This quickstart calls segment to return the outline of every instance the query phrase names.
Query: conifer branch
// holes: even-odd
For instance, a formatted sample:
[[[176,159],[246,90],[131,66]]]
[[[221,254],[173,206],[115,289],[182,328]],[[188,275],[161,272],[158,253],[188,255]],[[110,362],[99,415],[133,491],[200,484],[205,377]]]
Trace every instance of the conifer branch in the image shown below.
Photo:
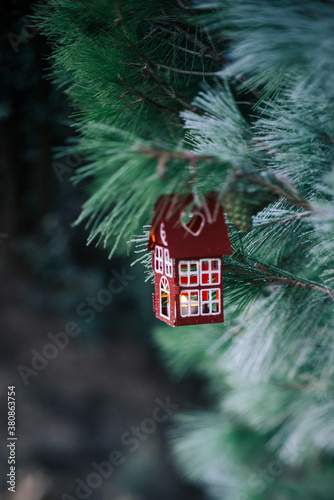
[[[287,184],[287,189],[282,188],[280,185],[268,181],[268,179],[246,172],[241,172],[240,170],[239,174],[250,182],[265,187],[273,193],[284,198],[292,204],[305,210],[305,212],[294,215],[284,220],[269,222],[268,225],[281,223],[294,220],[312,215],[315,211],[315,210],[312,204],[302,197],[291,183],[284,179]],[[217,161],[216,157],[204,155],[196,155],[192,150],[174,151],[168,151],[164,150],[143,148],[143,149],[136,147],[136,152],[142,155],[161,160],[163,162],[164,168],[169,160],[175,159],[186,160],[190,162],[197,161],[210,162]]]
[[[134,150],[140,154],[146,156],[157,159],[164,158],[168,160],[176,159],[192,161],[195,159],[200,161],[211,162],[217,160],[214,157],[202,155],[197,155],[192,151],[188,150],[178,151],[170,151],[155,149],[141,148],[136,146]]]
[[[204,57],[205,58],[213,58],[211,54],[205,53],[203,55],[203,51],[198,51],[192,50],[190,49],[174,43],[168,40],[164,41],[169,45],[183,52],[196,56],[200,58]],[[155,31],[156,31],[157,27],[155,30],[153,30],[151,34]],[[154,37],[152,38],[156,38],[158,37]]]
[[[195,113],[200,113],[199,109],[185,101],[179,96],[175,90],[170,84],[166,84],[160,76],[156,72],[151,61],[138,50],[133,44],[129,43],[128,46],[139,56],[142,61],[144,61],[151,75],[157,82],[160,86],[172,99],[177,101],[184,107]]]
[[[177,73],[190,75],[199,76],[217,76],[217,72],[204,72],[188,70],[183,70],[176,68],[175,68],[168,66],[152,61],[152,63],[161,68],[169,70]]]
[[[259,224],[262,227],[268,227],[273,225],[277,225],[292,221],[302,219],[300,218],[308,217],[314,214],[312,211],[306,211],[304,212],[295,214],[295,215],[278,220],[276,220]]]
[[[122,75],[118,74],[118,77],[126,88],[131,92],[135,94],[140,100],[146,103],[150,106],[160,110],[161,111],[163,111],[176,114],[176,112],[168,108],[166,108],[153,101],[139,92],[128,84],[126,82],[121,76]]]
[[[263,0],[176,0],[135,2],[131,0],[50,0],[40,8],[39,18],[45,33],[55,41],[55,81],[66,88],[79,109],[80,150],[89,162],[78,170],[77,179],[93,181],[79,221],[87,220],[92,232],[89,241],[100,241],[114,251],[121,241],[129,240],[151,218],[154,202],[162,193],[190,192],[197,162],[196,189],[200,198],[213,189],[219,191],[226,212],[228,207],[223,190],[230,195],[231,211],[241,221],[255,216],[255,228],[246,235],[230,230],[234,255],[224,257],[224,282],[226,302],[225,326],[205,325],[180,331],[160,329],[158,342],[175,373],[182,375],[192,370],[201,372],[217,390],[217,411],[202,411],[180,416],[174,445],[182,471],[202,484],[211,498],[268,497],[301,500],[308,497],[333,500],[332,459],[334,454],[333,423],[333,372],[334,226],[331,202],[334,197],[334,171],[332,167],[334,136],[334,111],[332,57],[334,46],[333,2],[314,0],[303,2],[267,2]],[[148,231],[139,242],[146,249],[142,261],[153,278],[151,255],[146,250]],[[203,74],[215,78],[200,90],[197,84]],[[254,108],[240,110],[241,101],[253,101]],[[307,480],[300,486],[295,472]],[[173,114],[182,111],[183,122]],[[122,86],[126,100],[119,95]]]
[[[302,197],[295,188],[289,181],[287,185],[287,189],[282,188],[281,185],[275,184],[260,176],[255,175],[251,173],[246,172],[242,172],[242,176],[247,180],[255,184],[260,185],[267,188],[273,193],[284,198],[294,205],[298,207],[302,207],[309,212],[314,212],[314,208],[312,204]],[[284,181],[288,181],[285,178]]]
[[[288,277],[281,277],[272,280],[269,284],[274,285],[278,285],[282,286],[286,285],[301,288],[305,288],[312,291],[319,291],[325,294],[330,296],[333,301],[334,299],[334,290],[324,285],[320,285],[312,281],[306,281],[306,282],[296,279]]]
[[[177,3],[178,7],[185,11],[190,12],[192,12],[192,9],[188,6],[181,0],[176,0],[176,5]]]
[[[154,63],[150,60],[130,41],[130,37],[128,37],[128,41],[127,45],[145,64],[151,75],[165,92],[174,100],[178,102],[185,108],[195,113],[200,113],[200,110],[195,107],[187,102],[179,96],[174,88],[169,84],[165,83],[161,77],[157,73],[154,68]],[[123,19],[121,13],[118,6],[119,14],[119,19]],[[167,108],[163,108],[164,110]],[[131,90],[134,91],[134,89]]]
[[[218,62],[223,62],[223,57],[219,53],[219,52],[215,50],[211,50],[209,46],[195,36],[193,35],[174,23],[164,20],[150,19],[148,20],[152,21],[157,24],[160,30],[170,34],[175,35],[175,31],[162,27],[168,25],[173,26],[179,34],[180,34],[190,41],[196,46],[200,49],[200,53],[204,56],[205,55],[209,57]]]
[[[334,290],[327,286],[319,284],[313,281],[302,279],[286,273],[279,276],[274,268],[271,268],[261,263],[248,260],[246,262],[242,259],[239,259],[234,253],[233,260],[242,266],[238,268],[233,266],[224,265],[224,270],[234,274],[238,274],[252,278],[254,286],[261,283],[265,286],[288,286],[298,288],[303,288],[312,291],[318,291],[327,295],[334,301]]]
[[[252,134],[248,133],[249,137],[251,137],[252,141],[257,144],[261,146],[261,148],[267,151],[271,154],[276,155],[282,155],[282,153],[276,149],[269,147],[264,143],[258,139],[252,136]],[[288,158],[287,161],[289,161]]]
[[[169,84],[165,84],[165,83],[162,79],[156,72],[149,61],[147,61],[148,67],[151,74],[155,80],[159,83],[161,87],[170,97],[178,102],[184,107],[195,113],[200,114],[200,110],[196,107],[183,100],[176,92],[174,88]]]
[[[255,87],[253,86],[249,88],[246,89],[249,90],[257,99],[261,100],[262,98],[261,92]],[[245,85],[246,79],[243,75],[239,75],[235,77],[238,81],[244,85]]]

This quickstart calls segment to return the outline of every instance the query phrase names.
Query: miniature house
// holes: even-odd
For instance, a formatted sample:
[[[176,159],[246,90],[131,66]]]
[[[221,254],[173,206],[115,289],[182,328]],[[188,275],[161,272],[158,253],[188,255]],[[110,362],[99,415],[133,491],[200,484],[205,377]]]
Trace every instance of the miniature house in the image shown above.
[[[193,195],[173,194],[161,196],[155,204],[148,247],[152,251],[152,262],[155,278],[155,291],[153,295],[153,307],[157,318],[172,326],[213,323],[223,322],[223,270],[222,255],[227,255],[232,253],[228,232],[222,207],[215,193],[210,193],[200,205],[195,204]]]

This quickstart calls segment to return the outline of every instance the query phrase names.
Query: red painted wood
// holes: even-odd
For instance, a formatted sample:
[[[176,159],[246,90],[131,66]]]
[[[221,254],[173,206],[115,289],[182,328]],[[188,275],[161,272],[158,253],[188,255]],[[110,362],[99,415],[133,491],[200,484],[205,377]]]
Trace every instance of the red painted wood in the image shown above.
[[[192,258],[199,255],[203,257],[210,257],[214,255],[230,255],[232,252],[223,210],[216,193],[209,193],[201,207],[193,206],[194,202],[194,198],[192,194],[172,194],[159,197],[155,205],[153,215],[151,226],[151,232],[149,240],[148,248],[153,250],[156,245],[168,247],[172,258]],[[188,212],[194,215],[189,217]]]
[[[159,198],[155,206],[152,222],[152,227],[149,242],[149,247],[152,251],[152,265],[155,270],[154,251],[157,245],[169,250],[169,255],[173,260],[173,278],[165,275],[165,257],[163,249],[163,274],[155,271],[155,289],[153,309],[157,318],[172,326],[178,326],[219,323],[224,321],[223,306],[223,272],[222,255],[227,255],[232,253],[229,237],[222,208],[215,193],[207,196],[205,205],[192,209],[193,216],[186,225],[187,219],[180,220],[193,200],[192,195],[166,195]],[[179,261],[196,260],[214,258],[221,260],[220,275],[220,284],[210,284],[200,285],[200,279],[197,286],[179,286]],[[198,308],[200,304],[201,291],[204,289],[219,289],[220,297],[220,314],[215,314],[181,317],[180,302],[181,291],[187,291],[198,290]],[[160,299],[160,284],[163,277],[168,282],[170,313],[168,318],[162,314]],[[198,265],[200,274],[200,262]]]

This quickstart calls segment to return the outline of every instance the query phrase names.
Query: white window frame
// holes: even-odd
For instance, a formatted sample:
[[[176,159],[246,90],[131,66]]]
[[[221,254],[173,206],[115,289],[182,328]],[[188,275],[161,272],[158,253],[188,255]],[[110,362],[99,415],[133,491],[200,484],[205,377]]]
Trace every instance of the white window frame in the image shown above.
[[[165,318],[170,319],[170,290],[168,281],[166,277],[162,275],[160,282],[159,298],[160,310],[160,315]],[[161,298],[162,292],[166,293],[168,296],[167,315],[163,314],[162,309],[162,302]]]
[[[216,258],[206,258],[204,259],[200,259],[199,271],[200,273],[200,284],[203,286],[213,286],[220,285],[221,281],[221,260]],[[209,269],[206,271],[202,271],[202,263],[204,262],[208,262],[209,266],[208,264]],[[218,282],[212,282],[212,273],[218,273]],[[213,269],[213,261],[218,262],[218,268],[217,270]],[[204,283],[203,278],[204,274],[208,276],[208,282]]]
[[[219,288],[211,288],[207,289],[201,289],[201,295],[200,299],[201,305],[201,315],[206,316],[216,315],[220,314],[221,310],[221,289]],[[217,312],[212,312],[212,304],[215,304],[214,303],[218,304],[218,308]],[[206,304],[210,305],[209,306],[209,312],[205,313],[203,311],[203,305],[205,305]],[[204,292],[208,292],[208,300],[203,300],[202,297],[202,293]],[[212,292],[218,292],[218,299],[212,299]]]
[[[154,255],[155,263],[155,272],[162,274],[163,272],[163,249],[162,247],[157,245],[155,248],[155,257]]]
[[[198,286],[199,284],[199,261],[197,260],[185,260],[179,262],[179,285],[183,287],[189,287]],[[190,283],[190,277],[194,276],[197,278],[196,283]],[[181,280],[182,277],[187,277],[187,279],[188,283],[186,284],[182,283]],[[181,270],[181,266],[185,266],[186,265],[188,270],[184,271]],[[191,267],[192,265],[196,265],[196,271],[191,271]]]
[[[169,251],[166,247],[164,250],[165,272],[165,275],[172,278],[173,276],[173,260],[169,255]]]
[[[180,294],[180,311],[181,317],[188,317],[199,316],[200,314],[200,292],[197,288],[196,290],[182,290]],[[184,303],[182,303],[182,295],[187,295],[187,305],[186,307]],[[197,302],[194,304],[195,301],[191,301],[191,295],[193,294],[197,294]],[[193,304],[193,307],[196,303],[197,305],[197,313],[192,313],[191,308]]]

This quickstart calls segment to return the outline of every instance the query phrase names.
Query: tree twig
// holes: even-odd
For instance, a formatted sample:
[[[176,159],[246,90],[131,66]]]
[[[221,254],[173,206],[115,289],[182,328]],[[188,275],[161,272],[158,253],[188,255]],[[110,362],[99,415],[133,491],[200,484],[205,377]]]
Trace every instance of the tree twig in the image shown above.
[[[286,276],[283,275],[279,276],[274,276],[272,271],[264,265],[256,262],[253,265],[254,270],[264,273],[257,278],[264,282],[264,285],[283,286],[288,286],[307,289],[308,290],[321,292],[329,296],[334,301],[334,290],[325,285],[321,285],[315,282],[307,280],[298,279],[298,277]],[[244,275],[248,273],[241,269],[236,269],[227,265],[228,266],[224,266],[224,270],[228,272]],[[249,262],[246,263],[249,265]]]
[[[256,224],[257,223],[253,224],[256,226],[267,227],[272,225],[281,224],[295,220],[297,220],[301,218],[306,217],[313,215],[314,212],[310,211],[304,211],[306,212],[299,213],[289,217],[287,217],[284,219],[273,221]]]
[[[204,53],[203,55],[203,51],[200,51],[198,52],[194,50],[188,49],[190,48],[183,47],[174,43],[169,40],[164,40],[165,42],[166,43],[176,48],[181,51],[188,53],[192,55],[198,56],[200,58],[205,57],[203,58],[208,58],[213,59],[212,55],[208,53]],[[158,39],[157,35],[152,38]],[[153,30],[152,33],[155,31],[157,30]]]
[[[192,151],[188,150],[178,151],[170,151],[154,149],[142,148],[136,146],[135,151],[142,155],[157,159],[164,158],[168,160],[177,159],[186,160],[190,162],[194,162],[194,159],[198,161],[206,161],[210,162],[216,159],[210,156],[201,155],[197,155]]]
[[[190,12],[192,12],[192,9],[188,6],[181,0],[176,0],[176,2],[179,8],[180,8],[185,11]]]
[[[164,65],[154,61],[151,63],[161,68],[169,70],[178,73],[190,75],[199,76],[217,76],[217,72],[204,72],[188,70],[183,70]]]
[[[150,73],[153,78],[158,82],[160,86],[169,96],[180,104],[184,107],[194,112],[194,113],[201,114],[201,110],[195,106],[192,105],[182,99],[176,92],[174,88],[170,85],[165,83],[161,77],[157,74],[151,61],[142,54],[137,48],[137,47],[130,43],[128,43],[129,48],[135,52],[141,60],[145,62]]]
[[[192,34],[188,32],[179,26],[174,26],[177,32],[192,42],[196,46],[199,48],[203,55],[210,55],[213,60],[220,62],[223,60],[222,56],[217,52],[215,50],[211,50],[209,46]],[[172,23],[168,21],[155,19],[148,19],[156,24],[160,30],[168,33],[174,35],[176,34],[175,31],[163,27],[164,25],[170,26]]]
[[[168,108],[162,106],[148,98],[126,83],[126,81],[122,78],[120,74],[118,74],[118,77],[126,88],[131,92],[137,96],[141,101],[145,102],[152,107],[161,111],[169,112],[170,113],[177,114],[176,112]]]
[[[267,179],[261,177],[248,172],[244,172],[240,170],[240,173],[238,170],[238,175],[251,182],[255,184],[263,186],[270,190],[273,193],[284,198],[294,205],[298,207],[302,207],[307,211],[314,212],[314,208],[313,205],[300,195],[293,185],[286,178],[285,181],[288,189],[284,190],[283,188],[278,185],[271,182]]]

